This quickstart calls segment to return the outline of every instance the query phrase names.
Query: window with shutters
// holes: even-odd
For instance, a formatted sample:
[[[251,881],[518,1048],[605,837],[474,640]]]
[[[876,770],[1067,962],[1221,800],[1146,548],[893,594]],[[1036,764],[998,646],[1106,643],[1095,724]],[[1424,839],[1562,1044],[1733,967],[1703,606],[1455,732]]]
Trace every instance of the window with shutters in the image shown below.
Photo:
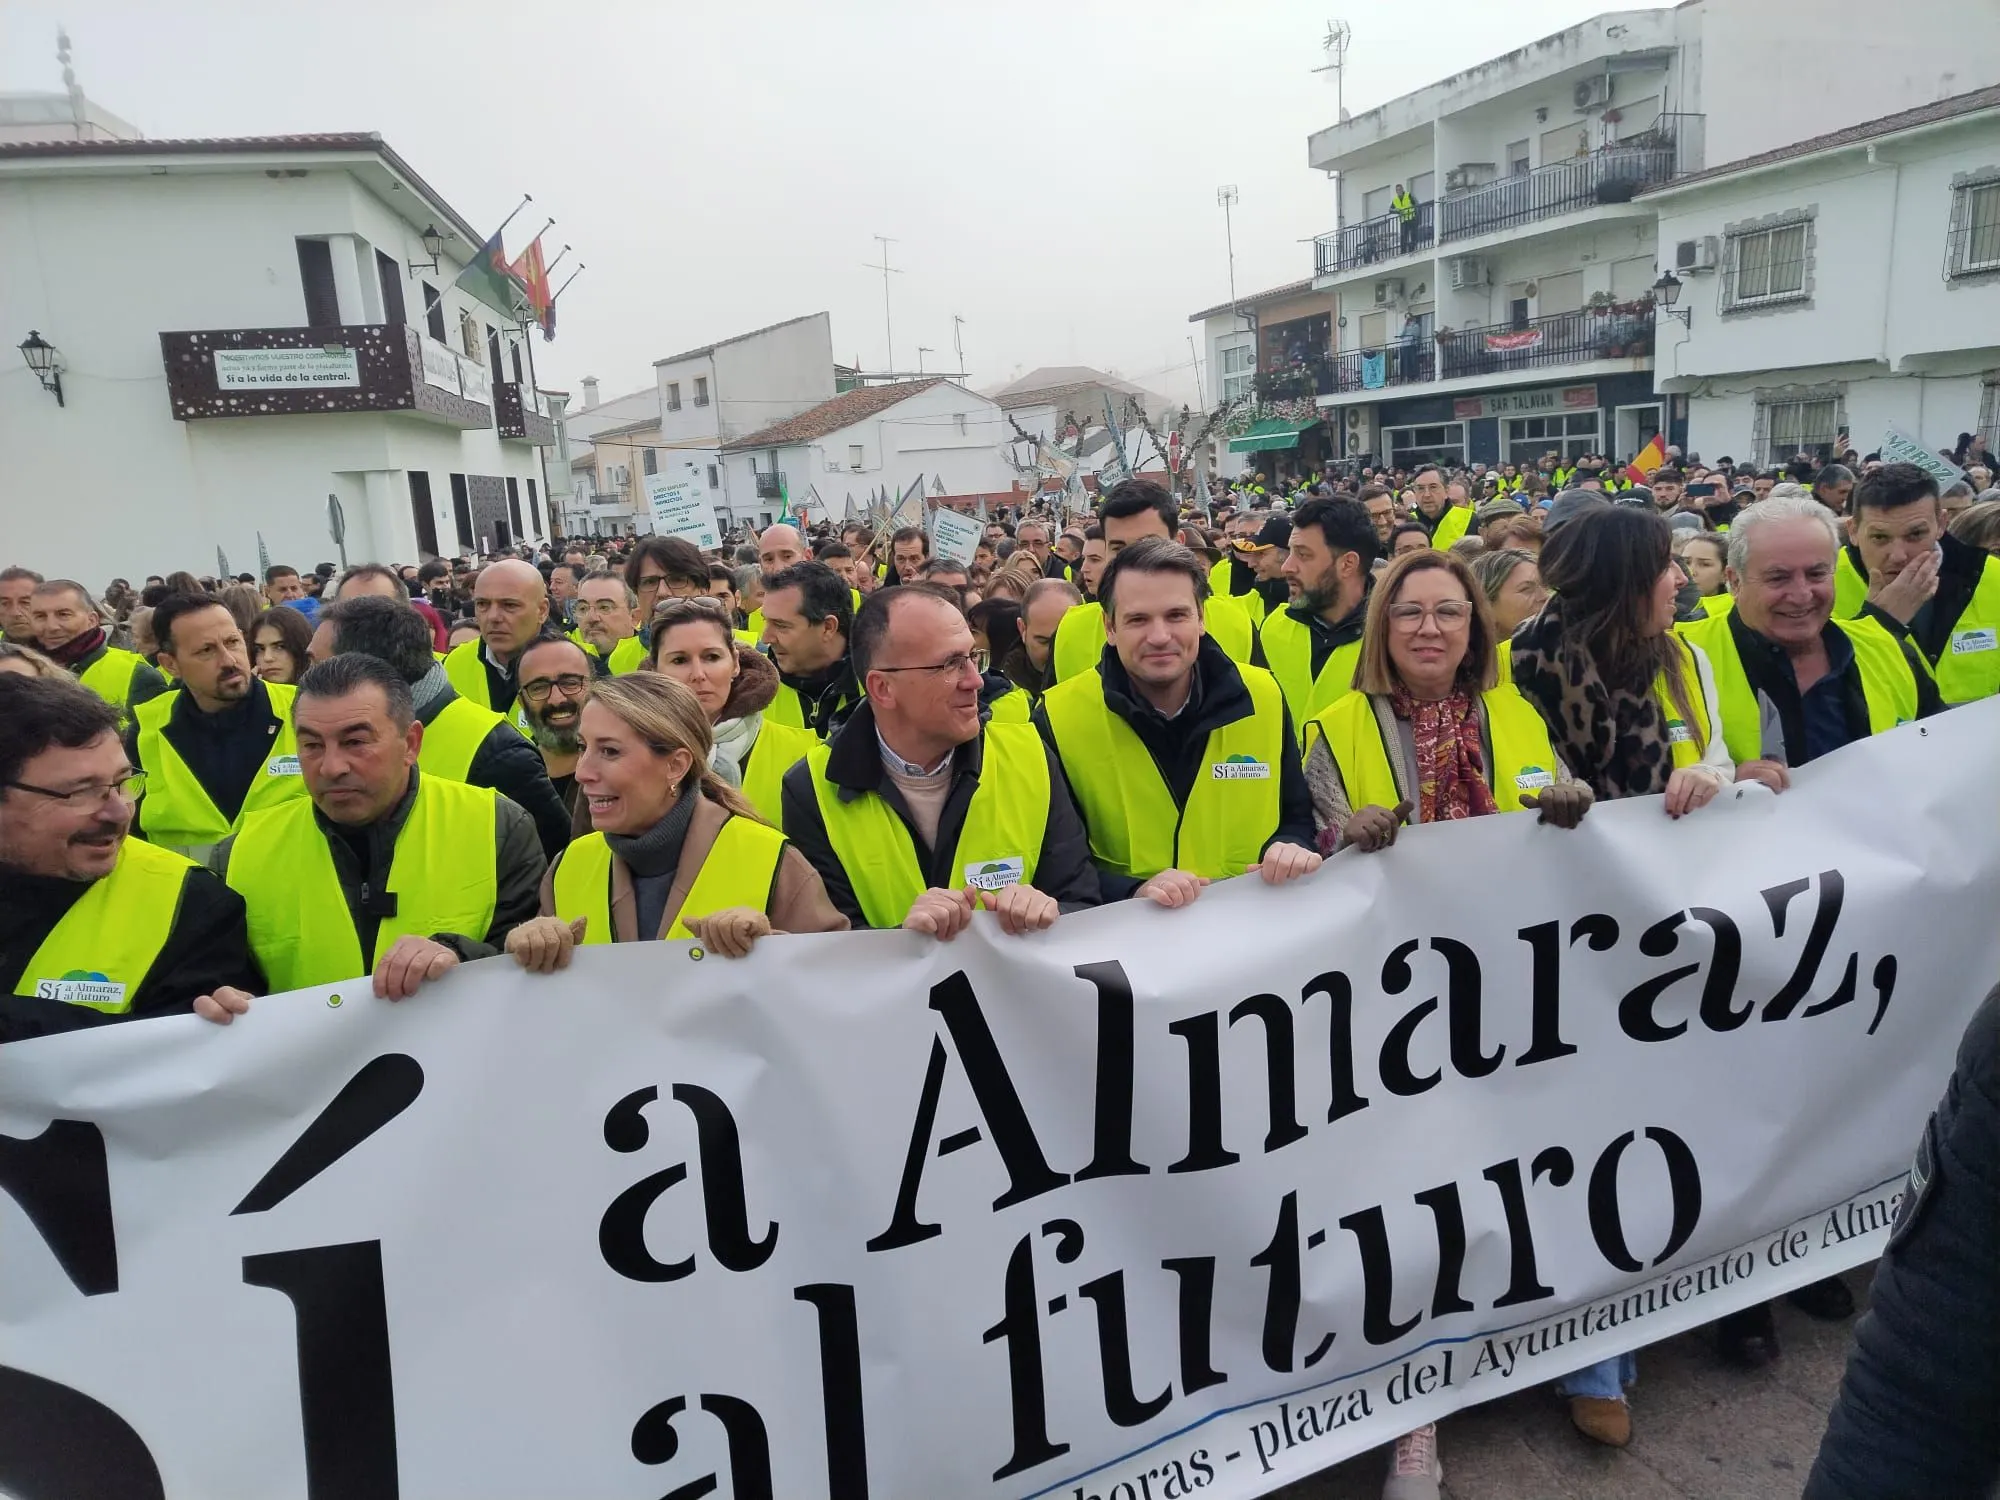
[[[1723,315],[1759,311],[1768,308],[1809,305],[1813,291],[1814,212],[1808,209],[1727,227],[1722,304]]]

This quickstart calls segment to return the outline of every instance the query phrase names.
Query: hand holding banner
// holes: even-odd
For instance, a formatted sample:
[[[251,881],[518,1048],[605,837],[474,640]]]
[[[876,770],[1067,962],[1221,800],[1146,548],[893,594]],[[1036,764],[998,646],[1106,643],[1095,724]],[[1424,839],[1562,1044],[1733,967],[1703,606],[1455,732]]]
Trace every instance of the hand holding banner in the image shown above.
[[[903,932],[765,939],[747,960],[704,959],[684,942],[597,947],[551,977],[475,963],[400,1007],[372,1001],[365,981],[262,1000],[226,1031],[189,1018],[118,1025],[0,1049],[0,1308],[0,1471],[55,1474],[49,1493],[243,1500],[339,1493],[536,1500],[706,1489],[800,1500],[1260,1495],[1443,1415],[1762,1301],[1878,1254],[1922,1120],[1943,1086],[1960,1027],[2000,968],[1994,702],[1880,735],[1799,770],[1788,793],[1741,787],[1676,823],[1650,798],[1600,806],[1573,832],[1506,815],[1409,830],[1382,854],[1344,854],[1294,885],[1221,882],[1181,913],[1132,902],[1010,939],[985,914],[949,946]]]

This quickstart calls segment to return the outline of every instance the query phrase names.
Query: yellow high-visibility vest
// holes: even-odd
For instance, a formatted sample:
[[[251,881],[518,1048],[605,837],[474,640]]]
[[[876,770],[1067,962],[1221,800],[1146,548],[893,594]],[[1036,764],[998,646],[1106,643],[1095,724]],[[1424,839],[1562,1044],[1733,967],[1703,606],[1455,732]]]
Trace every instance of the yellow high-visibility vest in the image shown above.
[[[186,879],[198,866],[177,853],[128,837],[121,844],[113,872],[91,884],[44,938],[15,983],[14,993],[72,1004],[107,1014],[126,1014],[168,940],[178,914]]]
[[[450,933],[484,941],[497,903],[495,792],[420,774],[414,803],[397,839],[385,890],[396,897],[397,912],[381,919],[373,951],[364,958],[325,835],[315,824],[313,803],[299,798],[249,818],[231,848],[226,882],[245,898],[251,946],[274,993],[365,976],[400,936]]]
[[[503,716],[458,696],[447,704],[425,727],[419,750],[418,769],[429,775],[456,782],[466,782],[477,752],[495,726],[503,722]]]
[[[1495,763],[1484,769],[1498,812],[1524,811],[1521,796],[1555,786],[1556,759],[1548,729],[1538,709],[1512,686],[1502,684],[1481,694]],[[1308,739],[1323,737],[1338,767],[1351,809],[1374,806],[1393,810],[1401,800],[1372,699],[1357,691],[1338,701],[1315,718]]]
[[[782,823],[782,784],[785,774],[821,742],[813,732],[803,726],[773,721],[767,709],[747,758],[742,764],[743,793],[760,815],[775,825]]]
[[[128,720],[134,679],[139,668],[145,664],[144,658],[136,653],[108,646],[103,655],[80,674],[78,680],[120,711]]]
[[[1984,562],[1979,583],[1956,624],[1942,654],[1931,663],[1941,699],[1949,705],[1974,701],[2000,692],[2000,558],[1988,557]],[[1844,546],[1836,556],[1835,620],[1857,618],[1866,602],[1869,583],[1851,561],[1849,550]]]
[[[444,661],[447,678],[460,697],[479,707],[495,711],[486,674],[483,641],[476,639],[461,644],[450,651]],[[518,699],[505,717],[525,737],[532,739],[532,732]]]
[[[1248,592],[1236,593],[1231,588],[1233,560],[1226,556],[1211,567],[1209,578],[1212,598],[1230,598],[1241,604],[1251,616],[1253,624],[1261,624],[1267,613],[1267,607],[1263,597],[1253,586]]]
[[[686,919],[704,917],[731,907],[748,907],[768,914],[773,887],[786,840],[778,830],[751,819],[732,815],[725,823],[666,936],[670,941],[691,938]],[[603,834],[593,832],[573,842],[559,857],[552,883],[556,915],[567,921],[588,917],[583,944],[611,943],[615,938],[611,913],[611,882],[615,856]]]
[[[173,689],[139,705],[136,710],[138,763],[147,774],[146,790],[135,815],[134,828],[147,842],[184,852],[208,849],[242,826],[245,817],[305,793],[292,721],[293,685],[267,684],[265,689],[280,724],[261,769],[253,779],[235,819],[226,818],[164,732],[183,690]]]
[[[947,863],[955,886],[970,885],[989,892],[1014,884],[1032,884],[1048,822],[1051,788],[1046,747],[1032,725],[987,723],[980,773],[963,828]],[[911,834],[885,800],[872,793],[847,800],[826,775],[831,748],[817,745],[807,756],[817,803],[833,850],[870,928],[898,928],[928,886]]]
[[[1474,512],[1472,506],[1449,506],[1440,518],[1432,537],[1431,545],[1438,550],[1448,549],[1467,534]]]
[[[1059,682],[1097,667],[1106,644],[1102,604],[1090,600],[1070,606],[1059,623],[1052,650],[1054,680]],[[1213,595],[1203,604],[1205,630],[1231,659],[1241,664],[1249,664],[1256,638],[1256,626],[1240,597]]]
[[[1665,723],[1672,765],[1677,769],[1700,763],[1705,747],[1713,738],[1715,727],[1711,725],[1693,649],[1677,633],[1673,638],[1681,654],[1683,679],[1694,723],[1692,727],[1681,718],[1664,670],[1656,677],[1652,691]]]
[[[1283,730],[1283,695],[1274,678],[1262,668],[1238,667],[1252,700],[1253,714],[1210,732],[1203,756],[1206,774],[1199,775],[1184,807],[1179,807],[1142,740],[1105,704],[1102,674],[1088,671],[1050,688],[1042,703],[1067,779],[1083,811],[1095,859],[1106,868],[1143,880],[1171,867],[1213,879],[1235,876],[1259,862],[1265,844],[1278,828],[1284,757],[1297,756],[1297,746]]]
[[[1316,715],[1353,691],[1353,677],[1363,647],[1359,638],[1335,648],[1317,675],[1312,672],[1312,632],[1283,608],[1267,616],[1259,633],[1266,664],[1283,692],[1297,732],[1303,738],[1305,726]]]
[[[1756,693],[1744,666],[1726,614],[1682,624],[1681,636],[1708,654],[1723,720],[1723,737],[1733,759],[1740,763],[1763,758],[1762,720]],[[1898,640],[1873,619],[1833,620],[1853,645],[1868,713],[1871,734],[1881,733],[1918,717],[1918,683]]]

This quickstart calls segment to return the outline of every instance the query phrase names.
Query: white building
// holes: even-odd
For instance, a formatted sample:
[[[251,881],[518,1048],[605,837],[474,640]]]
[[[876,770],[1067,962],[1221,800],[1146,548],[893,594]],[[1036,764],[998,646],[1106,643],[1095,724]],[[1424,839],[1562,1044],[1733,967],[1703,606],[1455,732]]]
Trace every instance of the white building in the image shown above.
[[[601,399],[598,379],[586,376],[581,383],[582,406],[566,412],[560,449],[566,452],[571,501],[564,515],[564,534],[575,537],[629,535],[640,529],[639,517],[645,510],[643,486],[644,455],[650,451],[656,464],[661,439],[658,390],[651,385],[623,396]]]
[[[1255,400],[1265,403],[1309,401],[1315,396],[1333,338],[1338,307],[1334,292],[1316,287],[1311,277],[1195,312],[1188,321],[1202,324],[1204,402],[1209,409]],[[1315,413],[1286,422],[1275,418],[1265,425],[1272,430],[1215,442],[1207,462],[1223,478],[1234,478],[1247,470],[1269,472],[1279,466],[1303,472],[1327,460],[1370,450],[1358,432],[1349,441],[1336,430],[1343,420],[1359,426],[1365,411],[1356,404],[1324,421]]]
[[[1398,459],[1532,460],[1547,452],[1630,456],[1657,430],[1685,441],[1685,403],[1665,400],[1653,384],[1659,204],[1645,190],[1733,160],[2000,80],[2000,34],[1990,0],[1910,0],[1886,14],[1874,0],[1689,0],[1669,8],[1607,13],[1319,131],[1308,140],[1309,164],[1338,178],[1339,227],[1316,241],[1314,288],[1337,297],[1334,339],[1313,370],[1318,402],[1335,411],[1345,452]],[[1399,185],[1415,200],[1407,222],[1391,208]]]
[[[1961,432],[1982,431],[2000,449],[2000,87],[1990,87],[1712,168],[1648,193],[1679,287],[1675,311],[1687,325],[1662,317],[1658,375],[1662,390],[1687,393],[1690,445],[1702,454],[1770,466],[1803,451],[1830,457],[1842,433],[1863,454],[1877,448],[1892,425],[1934,450],[1952,446]]]
[[[684,477],[695,479],[709,496],[723,525],[762,513],[769,498],[741,485],[732,488],[723,451],[739,440],[827,402],[837,394],[829,315],[822,312],[794,318],[655,361],[656,398],[665,464]]]
[[[0,344],[16,346],[32,331],[56,351],[61,400],[14,354],[0,370],[0,501],[8,561],[89,580],[215,568],[218,548],[238,572],[255,565],[261,540],[271,559],[307,569],[325,559],[408,561],[545,537],[543,454],[555,433],[532,379],[532,349],[507,314],[452,286],[484,238],[375,134],[210,140],[106,140],[0,144]]]
[[[865,512],[869,495],[882,488],[899,497],[920,480],[927,499],[1014,498],[1016,472],[1002,451],[1009,428],[998,405],[942,376],[853,389],[789,418],[723,444],[724,486],[737,500],[736,517],[768,526],[787,499],[795,512],[819,496],[809,518],[842,520],[851,495],[856,516]]]

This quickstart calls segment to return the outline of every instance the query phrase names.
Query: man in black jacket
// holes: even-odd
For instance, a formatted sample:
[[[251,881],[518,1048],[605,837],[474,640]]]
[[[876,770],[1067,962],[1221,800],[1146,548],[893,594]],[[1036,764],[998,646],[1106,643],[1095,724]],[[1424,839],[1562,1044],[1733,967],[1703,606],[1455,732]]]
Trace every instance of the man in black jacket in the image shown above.
[[[1007,932],[1039,931],[1065,911],[1097,905],[1100,888],[1087,843],[1055,758],[1025,724],[989,724],[980,710],[981,676],[973,659],[971,632],[949,591],[920,581],[876,593],[856,617],[850,650],[868,695],[825,749],[815,751],[785,774],[782,797],[785,832],[815,866],[834,904],[856,928],[901,926],[949,940],[968,924],[977,905],[994,910]]]
[[[1033,721],[1062,765],[1090,839],[1107,901],[1140,895],[1165,907],[1184,907],[1210,881],[1254,870],[1275,885],[1319,868],[1312,808],[1291,717],[1277,683],[1264,668],[1237,665],[1204,630],[1203,604],[1208,597],[1207,571],[1187,547],[1151,536],[1125,546],[1109,563],[1101,583],[1108,644],[1096,668],[1056,684],[1034,710]],[[1132,780],[1151,776],[1161,784],[1157,790]]]
[[[263,980],[249,949],[244,901],[211,874],[177,855],[129,839],[136,774],[118,737],[119,711],[96,694],[72,681],[0,674],[0,1042],[191,1010],[196,1000],[220,990],[259,990]]]
[[[432,653],[428,625],[408,605],[382,598],[366,596],[343,600],[324,609],[314,635],[313,659],[359,651],[388,663],[410,687],[417,718],[425,727],[425,751],[419,765],[426,773],[498,791],[532,818],[546,859],[553,859],[569,842],[572,824],[536,747],[499,714],[460,698]]]
[[[1857,1324],[1853,1350],[1803,1500],[1983,1500],[2000,1489],[2000,1243],[2000,987],[1989,993],[1962,1037],[1955,1070],[1918,1143],[1908,1182],[1872,1287],[1870,1309]]]

